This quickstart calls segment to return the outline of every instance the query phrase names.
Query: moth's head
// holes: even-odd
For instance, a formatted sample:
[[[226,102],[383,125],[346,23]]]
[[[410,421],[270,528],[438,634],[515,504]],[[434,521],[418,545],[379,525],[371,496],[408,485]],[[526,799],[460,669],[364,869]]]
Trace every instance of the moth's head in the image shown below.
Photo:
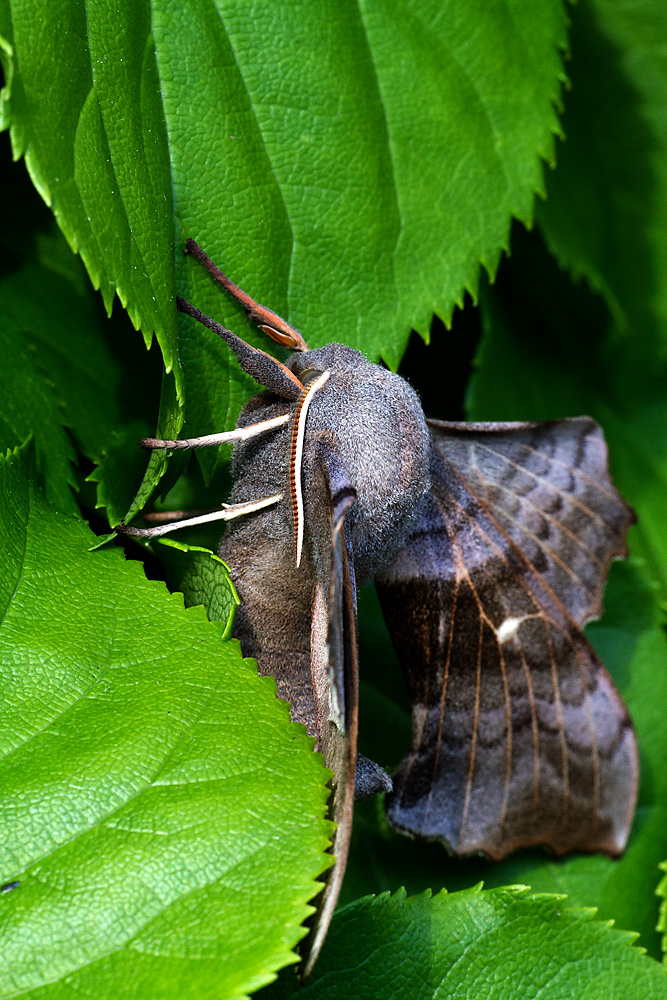
[[[322,347],[302,353],[295,353],[287,360],[286,365],[302,382],[312,381],[316,374],[327,370],[335,377],[357,373],[360,378],[379,367],[372,363],[360,352],[346,345],[338,343],[331,343]]]
[[[177,310],[191,316],[222,337],[234,353],[241,367],[293,413],[289,469],[295,522],[296,560],[299,565],[304,528],[303,498],[301,494],[302,457],[305,477],[315,468],[307,459],[318,451],[318,441],[336,456],[337,468],[357,496],[349,517],[358,573],[362,576],[374,574],[400,548],[420,501],[429,488],[429,436],[418,397],[402,378],[368,361],[361,353],[338,343],[310,351],[298,332],[274,313],[259,305],[225,276],[194,241],[187,240],[185,250],[196,257],[219,283],[242,305],[250,317],[275,340],[298,351],[285,364],[244,341],[183,299],[177,298]]]
[[[369,361],[359,351],[337,343],[295,354],[284,364],[262,350],[254,348],[203,314],[190,304],[179,299],[179,308],[213,329],[230,345],[243,369],[272,395],[274,404],[287,404],[293,415],[289,464],[289,486],[294,514],[296,562],[299,566],[307,520],[308,476],[314,475],[314,459],[320,443],[329,447],[356,498],[348,517],[359,579],[373,576],[403,544],[420,502],[429,487],[429,460],[430,440],[419,399],[404,379]],[[236,472],[243,461],[246,447],[237,447],[235,454]],[[246,407],[240,419],[245,420],[260,398]]]
[[[359,352],[342,344],[330,344],[321,348],[293,356],[286,365],[306,385],[313,384],[324,371],[330,374],[310,401],[304,440],[304,470],[308,469],[307,454],[315,448],[318,439],[326,440],[333,446],[358,496],[349,517],[357,572],[362,579],[373,576],[403,543],[420,501],[429,487],[429,458],[430,440],[422,408],[415,392],[403,378],[369,361]]]

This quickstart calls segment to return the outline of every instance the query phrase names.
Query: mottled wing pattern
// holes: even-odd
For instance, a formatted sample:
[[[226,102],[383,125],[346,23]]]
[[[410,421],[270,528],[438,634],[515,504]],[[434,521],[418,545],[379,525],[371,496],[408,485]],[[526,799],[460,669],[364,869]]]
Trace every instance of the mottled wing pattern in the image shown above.
[[[609,476],[607,447],[600,426],[589,417],[537,423],[469,424],[429,421],[432,438],[440,454],[461,474],[468,488],[527,557],[579,625],[601,614],[601,598],[610,559],[625,555],[625,533],[635,516],[616,491]]]
[[[413,705],[413,735],[410,749],[394,777],[394,794],[388,798],[388,816],[393,826],[417,836],[441,839],[457,855],[484,853],[497,860],[516,848],[545,843],[559,854],[578,849],[616,854],[624,849],[634,809],[638,770],[636,746],[630,718],[609,677],[576,623],[595,615],[608,561],[623,550],[623,533],[632,516],[610,484],[599,428],[590,420],[534,425],[435,426],[433,431],[432,490],[407,543],[377,582],[384,613],[409,683]]]

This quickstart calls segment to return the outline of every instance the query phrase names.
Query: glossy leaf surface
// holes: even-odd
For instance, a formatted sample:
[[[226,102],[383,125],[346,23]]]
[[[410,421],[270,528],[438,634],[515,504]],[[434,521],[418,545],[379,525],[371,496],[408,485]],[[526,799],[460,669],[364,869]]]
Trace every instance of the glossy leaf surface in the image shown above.
[[[14,156],[24,155],[33,179],[109,305],[115,290],[148,341],[155,330],[177,387],[170,408],[187,392],[189,433],[211,433],[232,425],[249,384],[229,362],[226,347],[182,321],[177,345],[174,291],[244,332],[240,314],[181,253],[185,237],[195,237],[241,287],[303,329],[312,347],[337,338],[397,366],[413,325],[427,336],[432,311],[448,317],[467,289],[476,292],[480,262],[492,272],[507,241],[511,216],[531,221],[533,192],[543,190],[541,159],[552,160],[562,68],[559,48],[565,46],[565,16],[560,0],[494,5],[413,0],[400,9],[388,3],[259,6],[251,13],[232,2],[125,1],[114,9],[55,0],[36,18],[32,0],[2,0],[0,24],[8,83],[3,93],[2,116],[11,133]]]
[[[97,996],[200,996],[215,984],[216,996],[239,996],[271,980],[273,971],[290,961],[326,858],[328,827],[323,821],[325,773],[302,729],[291,725],[285,704],[274,701],[275,683],[258,677],[252,663],[241,659],[237,643],[221,642],[221,626],[209,623],[201,608],[184,611],[182,597],[168,595],[162,583],[146,581],[139,563],[126,563],[118,550],[88,551],[95,538],[81,522],[46,505],[33,484],[25,450],[2,461],[0,511],[5,525],[0,553],[2,622],[0,653],[3,728],[0,770],[0,881],[21,883],[1,897],[0,995],[66,996],[73,988]]]
[[[484,891],[478,888],[460,892],[406,897],[404,891],[363,899],[339,912],[332,928],[329,951],[305,988],[298,990],[294,976],[288,972],[262,995],[270,998],[299,996],[306,1000],[327,1000],[346,995],[362,1000],[390,996],[396,1000],[433,1000],[442,996],[494,1000],[519,1000],[533,996],[546,1000],[563,1000],[572,996],[588,1000],[604,996],[611,1000],[659,998],[667,997],[667,973],[632,945],[632,935],[623,934],[592,918],[591,911],[569,909],[561,896],[529,896],[525,888],[513,887]]]

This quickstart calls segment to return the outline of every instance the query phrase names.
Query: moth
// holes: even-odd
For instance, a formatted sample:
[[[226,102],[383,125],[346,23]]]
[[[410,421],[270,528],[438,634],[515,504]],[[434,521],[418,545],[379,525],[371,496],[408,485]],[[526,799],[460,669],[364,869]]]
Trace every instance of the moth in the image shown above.
[[[218,552],[231,567],[241,600],[235,631],[245,655],[255,657],[261,673],[275,676],[279,696],[291,702],[292,718],[305,724],[333,773],[330,812],[337,825],[333,845],[335,859],[307,945],[305,975],[312,969],[333,912],[346,865],[354,799],[384,790],[389,823],[413,837],[440,839],[452,855],[500,858],[520,848],[543,844],[557,856],[573,851],[622,853],[628,837],[637,795],[638,755],[631,720],[613,682],[580,629],[601,613],[601,595],[610,561],[625,554],[625,533],[635,516],[611,484],[602,429],[589,417],[534,423],[456,423],[425,419],[418,397],[405,380],[340,343],[309,350],[298,331],[238,289],[192,240],[185,247],[274,340],[294,351],[285,364],[246,343],[182,299],[177,307],[226,340],[242,368],[264,389],[243,408],[235,431],[182,441],[144,440],[144,447],[178,449],[234,441],[232,503],[211,515],[128,532],[151,536],[214,517],[229,522]],[[407,678],[413,712],[411,744],[391,780],[379,765],[357,755],[358,669],[356,631],[356,588],[374,579],[388,628]]]

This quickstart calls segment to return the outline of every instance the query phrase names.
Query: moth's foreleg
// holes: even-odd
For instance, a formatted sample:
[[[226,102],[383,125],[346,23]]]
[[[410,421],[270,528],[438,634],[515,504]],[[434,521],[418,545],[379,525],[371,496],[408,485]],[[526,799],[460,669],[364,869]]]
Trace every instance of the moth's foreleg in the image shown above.
[[[257,436],[284,425],[289,421],[289,414],[283,415],[230,431],[187,439],[177,440],[167,440],[152,438],[145,438],[140,441],[141,447],[150,450],[158,449],[179,450],[192,449],[237,442]]]
[[[209,512],[204,514],[165,524],[160,524],[147,528],[137,528],[120,524],[113,529],[118,533],[125,536],[145,538],[154,538],[162,536],[179,529],[222,520],[226,521],[261,510],[277,503],[282,499],[282,493],[259,500],[230,505],[223,505],[222,509]]]
[[[187,238],[184,252],[196,258],[206,269],[245,310],[250,319],[254,322],[275,341],[288,349],[305,352],[309,349],[299,332],[274,312],[259,304],[236,285],[216,266],[194,240]]]

